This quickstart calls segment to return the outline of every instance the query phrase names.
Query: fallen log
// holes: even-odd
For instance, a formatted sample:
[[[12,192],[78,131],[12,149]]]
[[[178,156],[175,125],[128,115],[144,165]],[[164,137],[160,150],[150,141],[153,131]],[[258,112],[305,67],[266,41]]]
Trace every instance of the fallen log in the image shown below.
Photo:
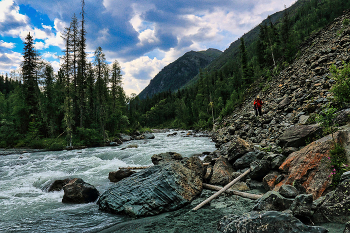
[[[237,182],[251,171],[251,169],[249,169],[235,179],[226,185],[219,191],[214,194],[210,197],[198,205],[194,208],[191,210],[197,210],[205,205],[218,196],[222,193],[224,192],[234,184]]]
[[[263,195],[254,194],[242,192],[236,190],[228,189],[224,192],[229,193],[251,199],[256,200],[262,197]],[[222,187],[217,186],[204,183],[203,184],[203,188],[210,189],[210,190],[214,190],[218,191],[222,189]]]
[[[152,166],[141,166],[139,167],[119,167],[119,169],[127,169],[131,170],[136,169],[145,169],[150,167]]]

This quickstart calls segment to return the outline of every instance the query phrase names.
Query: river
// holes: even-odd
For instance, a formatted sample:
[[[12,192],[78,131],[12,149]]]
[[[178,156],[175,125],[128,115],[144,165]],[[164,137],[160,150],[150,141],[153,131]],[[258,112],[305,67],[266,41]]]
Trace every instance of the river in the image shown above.
[[[98,210],[96,203],[82,204],[62,204],[63,191],[57,192],[47,192],[46,190],[54,180],[69,178],[81,178],[86,182],[93,185],[102,193],[113,184],[108,179],[108,173],[124,166],[140,166],[151,165],[151,155],[167,152],[177,152],[186,157],[204,152],[211,152],[215,150],[215,146],[209,137],[184,137],[187,132],[179,131],[176,136],[167,137],[167,133],[155,133],[155,139],[132,141],[117,147],[90,148],[79,150],[51,152],[51,151],[0,156],[0,232],[97,232],[116,223],[130,221],[128,217],[109,214]],[[137,144],[139,148],[128,148],[123,150],[128,144]]]

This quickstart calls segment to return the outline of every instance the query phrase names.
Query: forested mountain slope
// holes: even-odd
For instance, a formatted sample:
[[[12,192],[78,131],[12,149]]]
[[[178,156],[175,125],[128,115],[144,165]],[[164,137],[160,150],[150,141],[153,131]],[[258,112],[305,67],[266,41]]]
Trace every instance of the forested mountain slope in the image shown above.
[[[300,48],[300,55],[292,64],[280,72],[278,76],[265,80],[259,80],[265,85],[252,85],[247,92],[246,97],[240,106],[229,116],[216,124],[216,128],[220,128],[217,132],[217,137],[219,141],[223,140],[227,141],[233,135],[237,135],[243,138],[258,144],[263,147],[268,146],[275,150],[281,142],[281,136],[288,129],[297,125],[309,125],[315,123],[315,116],[325,114],[321,112],[329,107],[337,108],[338,112],[350,112],[349,105],[343,102],[339,103],[334,100],[333,94],[330,90],[336,81],[332,72],[332,65],[336,69],[340,69],[344,68],[344,64],[350,61],[350,9],[345,14],[337,18],[334,22],[312,36]],[[265,104],[263,106],[263,116],[258,118],[255,116],[252,103],[258,94]]]
[[[179,89],[195,76],[199,73],[199,70],[205,67],[212,61],[219,56],[222,52],[216,49],[207,49],[209,50],[199,52],[191,51],[186,53],[175,61],[165,67],[151,80],[149,85],[139,94],[139,99],[144,99],[147,97],[151,97],[155,94],[162,92],[169,91],[174,91]]]

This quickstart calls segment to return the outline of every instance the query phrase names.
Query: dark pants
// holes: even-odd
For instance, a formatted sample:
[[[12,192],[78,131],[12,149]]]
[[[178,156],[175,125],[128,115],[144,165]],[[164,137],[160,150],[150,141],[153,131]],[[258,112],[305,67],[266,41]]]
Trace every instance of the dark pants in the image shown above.
[[[258,115],[261,116],[262,116],[261,107],[255,107],[255,112],[257,117]]]

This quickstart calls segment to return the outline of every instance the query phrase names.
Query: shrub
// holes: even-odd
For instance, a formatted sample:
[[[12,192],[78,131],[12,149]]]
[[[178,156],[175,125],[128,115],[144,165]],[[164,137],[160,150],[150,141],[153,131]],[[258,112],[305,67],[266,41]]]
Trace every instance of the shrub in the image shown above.
[[[331,89],[331,93],[332,91],[336,100],[336,101],[343,102],[350,102],[350,64],[345,64],[347,63],[343,62],[343,68],[338,68],[333,64],[330,69],[333,78],[334,78],[336,82]]]
[[[332,174],[331,172],[332,180],[332,186],[335,186],[339,184],[341,176],[344,172],[348,171],[349,169],[347,162],[346,152],[344,148],[343,148],[341,144],[336,143],[334,146],[334,147],[330,152],[330,157],[327,158],[331,160],[331,166]]]
[[[103,142],[103,138],[101,134],[96,130],[95,129],[91,129],[80,127],[78,127],[74,136],[74,143],[75,145],[94,146],[98,146],[102,144]]]

